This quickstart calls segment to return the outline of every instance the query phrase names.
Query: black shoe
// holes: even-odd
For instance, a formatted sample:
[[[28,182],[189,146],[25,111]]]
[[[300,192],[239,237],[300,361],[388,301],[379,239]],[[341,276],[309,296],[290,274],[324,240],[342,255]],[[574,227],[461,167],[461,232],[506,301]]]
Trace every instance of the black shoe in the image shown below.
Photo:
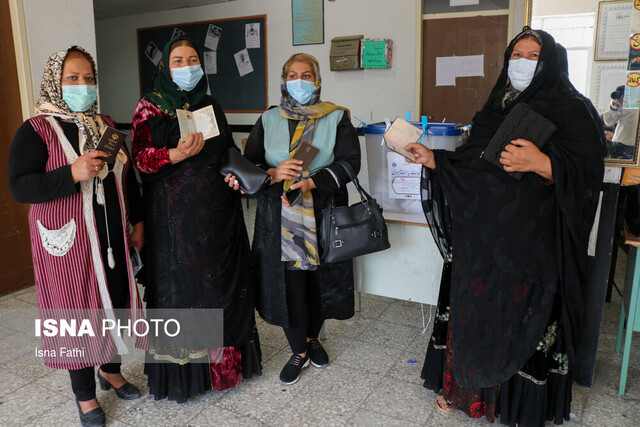
[[[299,379],[301,370],[309,366],[310,360],[309,354],[304,358],[297,354],[293,354],[285,366],[282,370],[280,374],[280,379],[282,383],[286,385],[290,385],[296,383]]]
[[[100,427],[105,425],[105,415],[101,407],[96,408],[86,413],[83,413],[79,404],[79,402],[76,398],[76,403],[78,408],[79,416],[82,427]]]
[[[307,352],[310,358],[312,365],[318,368],[324,368],[328,365],[329,361],[328,355],[320,343],[317,339],[313,339],[307,343]]]
[[[126,400],[133,400],[139,398],[141,394],[138,388],[128,382],[119,388],[112,386],[101,374],[99,369],[97,375],[100,385],[101,389],[106,391],[112,388],[114,389],[118,398]]]

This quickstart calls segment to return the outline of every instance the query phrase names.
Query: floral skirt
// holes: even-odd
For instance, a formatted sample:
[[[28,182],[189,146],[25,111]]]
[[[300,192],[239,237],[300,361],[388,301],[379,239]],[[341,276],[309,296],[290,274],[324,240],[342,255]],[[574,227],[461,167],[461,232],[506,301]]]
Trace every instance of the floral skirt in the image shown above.
[[[428,348],[422,372],[425,387],[443,395],[449,406],[463,411],[472,418],[484,417],[491,423],[498,417],[501,424],[512,426],[544,426],[546,420],[559,424],[569,419],[571,398],[571,378],[566,351],[566,344],[561,319],[561,298],[557,296],[545,334],[541,338],[532,357],[524,365],[519,372],[503,383],[494,387],[473,389],[460,387],[455,380],[450,331],[448,327],[450,299],[450,265],[446,263],[443,273],[441,287],[432,336]]]

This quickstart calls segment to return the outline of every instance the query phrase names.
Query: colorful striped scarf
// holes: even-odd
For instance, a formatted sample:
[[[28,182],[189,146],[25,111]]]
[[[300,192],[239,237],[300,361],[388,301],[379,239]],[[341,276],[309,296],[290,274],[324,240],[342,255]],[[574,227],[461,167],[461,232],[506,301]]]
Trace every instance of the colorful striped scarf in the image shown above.
[[[317,240],[317,228],[315,218],[312,191],[307,191],[295,206],[291,207],[282,204],[281,215],[281,260],[287,262],[287,268],[297,270],[315,270],[320,263]],[[281,89],[282,97],[280,105],[280,112],[283,118],[299,121],[292,137],[289,148],[291,159],[302,144],[311,144],[316,126],[317,120],[338,109],[348,110],[329,102],[320,101],[321,80],[319,73],[316,75],[315,90],[308,105],[302,105],[292,98],[286,88],[286,75],[283,67],[281,82]],[[288,191],[295,181],[291,180],[286,180],[283,185],[284,192]],[[302,179],[309,178],[309,171],[302,171]]]

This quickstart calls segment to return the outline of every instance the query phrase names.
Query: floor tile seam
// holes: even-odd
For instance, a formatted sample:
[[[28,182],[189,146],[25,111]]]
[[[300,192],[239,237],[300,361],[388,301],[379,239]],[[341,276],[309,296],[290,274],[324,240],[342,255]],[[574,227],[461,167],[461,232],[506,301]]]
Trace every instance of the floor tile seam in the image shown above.
[[[425,425],[421,423],[416,423],[413,421],[408,419],[402,418],[385,413],[375,410],[367,408],[360,408],[358,409],[363,409],[370,412],[390,418],[391,418],[402,423],[403,422],[405,423],[410,422],[414,424]],[[431,412],[428,413],[431,414]]]
[[[355,410],[349,419],[346,420],[347,424],[352,420],[360,409],[369,410],[368,408],[364,408],[364,406],[368,400],[376,390],[376,388],[382,380],[382,378],[378,378],[377,382],[372,386],[370,391]],[[374,412],[376,411],[371,411]]]
[[[390,370],[393,365],[393,363],[390,364],[389,368],[386,368],[385,372],[380,371],[376,373],[367,370],[356,368],[344,362],[336,361],[334,361],[335,364],[356,371],[363,372],[368,374],[386,376],[386,375]]]

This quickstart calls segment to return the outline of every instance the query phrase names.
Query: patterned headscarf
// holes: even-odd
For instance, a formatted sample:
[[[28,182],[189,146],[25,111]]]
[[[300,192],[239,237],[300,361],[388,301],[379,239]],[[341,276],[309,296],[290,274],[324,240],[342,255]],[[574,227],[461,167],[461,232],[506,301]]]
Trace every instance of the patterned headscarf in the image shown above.
[[[73,120],[85,138],[84,154],[94,150],[105,127],[101,119],[97,114],[97,101],[85,112],[73,112],[62,98],[62,89],[61,80],[64,63],[71,50],[83,54],[90,64],[94,75],[94,81],[97,86],[98,78],[97,71],[94,60],[86,50],[78,46],[74,45],[66,49],[53,53],[46,62],[40,86],[40,93],[35,107],[36,114],[45,114],[57,116],[66,119]]]
[[[287,207],[283,203],[281,213],[281,239],[282,261],[290,262],[287,267],[291,269],[312,270],[316,269],[320,262],[317,244],[317,229],[315,218],[312,193],[308,191],[294,207]],[[312,142],[317,120],[338,109],[349,110],[329,102],[320,101],[321,79],[317,60],[312,56],[296,54],[286,63],[304,62],[311,60],[316,78],[314,91],[310,100],[306,105],[302,105],[289,94],[286,84],[286,64],[283,68],[281,78],[281,89],[282,97],[280,105],[281,116],[287,119],[299,120],[293,136],[291,140],[289,149],[291,158],[301,145]],[[284,191],[288,191],[294,181],[286,180],[283,185]],[[302,178],[307,178],[310,171],[306,170],[302,174]],[[300,61],[295,59],[300,55]]]
[[[145,95],[152,102],[165,114],[172,117],[176,116],[175,109],[182,109],[191,110],[191,107],[205,100],[208,84],[206,72],[197,84],[195,88],[190,91],[184,91],[172,80],[169,63],[171,48],[175,43],[181,40],[185,40],[193,44],[200,60],[200,66],[204,69],[202,47],[192,39],[185,37],[180,37],[167,42],[163,49],[162,58],[158,64],[158,69],[156,73],[153,90],[152,92]]]

